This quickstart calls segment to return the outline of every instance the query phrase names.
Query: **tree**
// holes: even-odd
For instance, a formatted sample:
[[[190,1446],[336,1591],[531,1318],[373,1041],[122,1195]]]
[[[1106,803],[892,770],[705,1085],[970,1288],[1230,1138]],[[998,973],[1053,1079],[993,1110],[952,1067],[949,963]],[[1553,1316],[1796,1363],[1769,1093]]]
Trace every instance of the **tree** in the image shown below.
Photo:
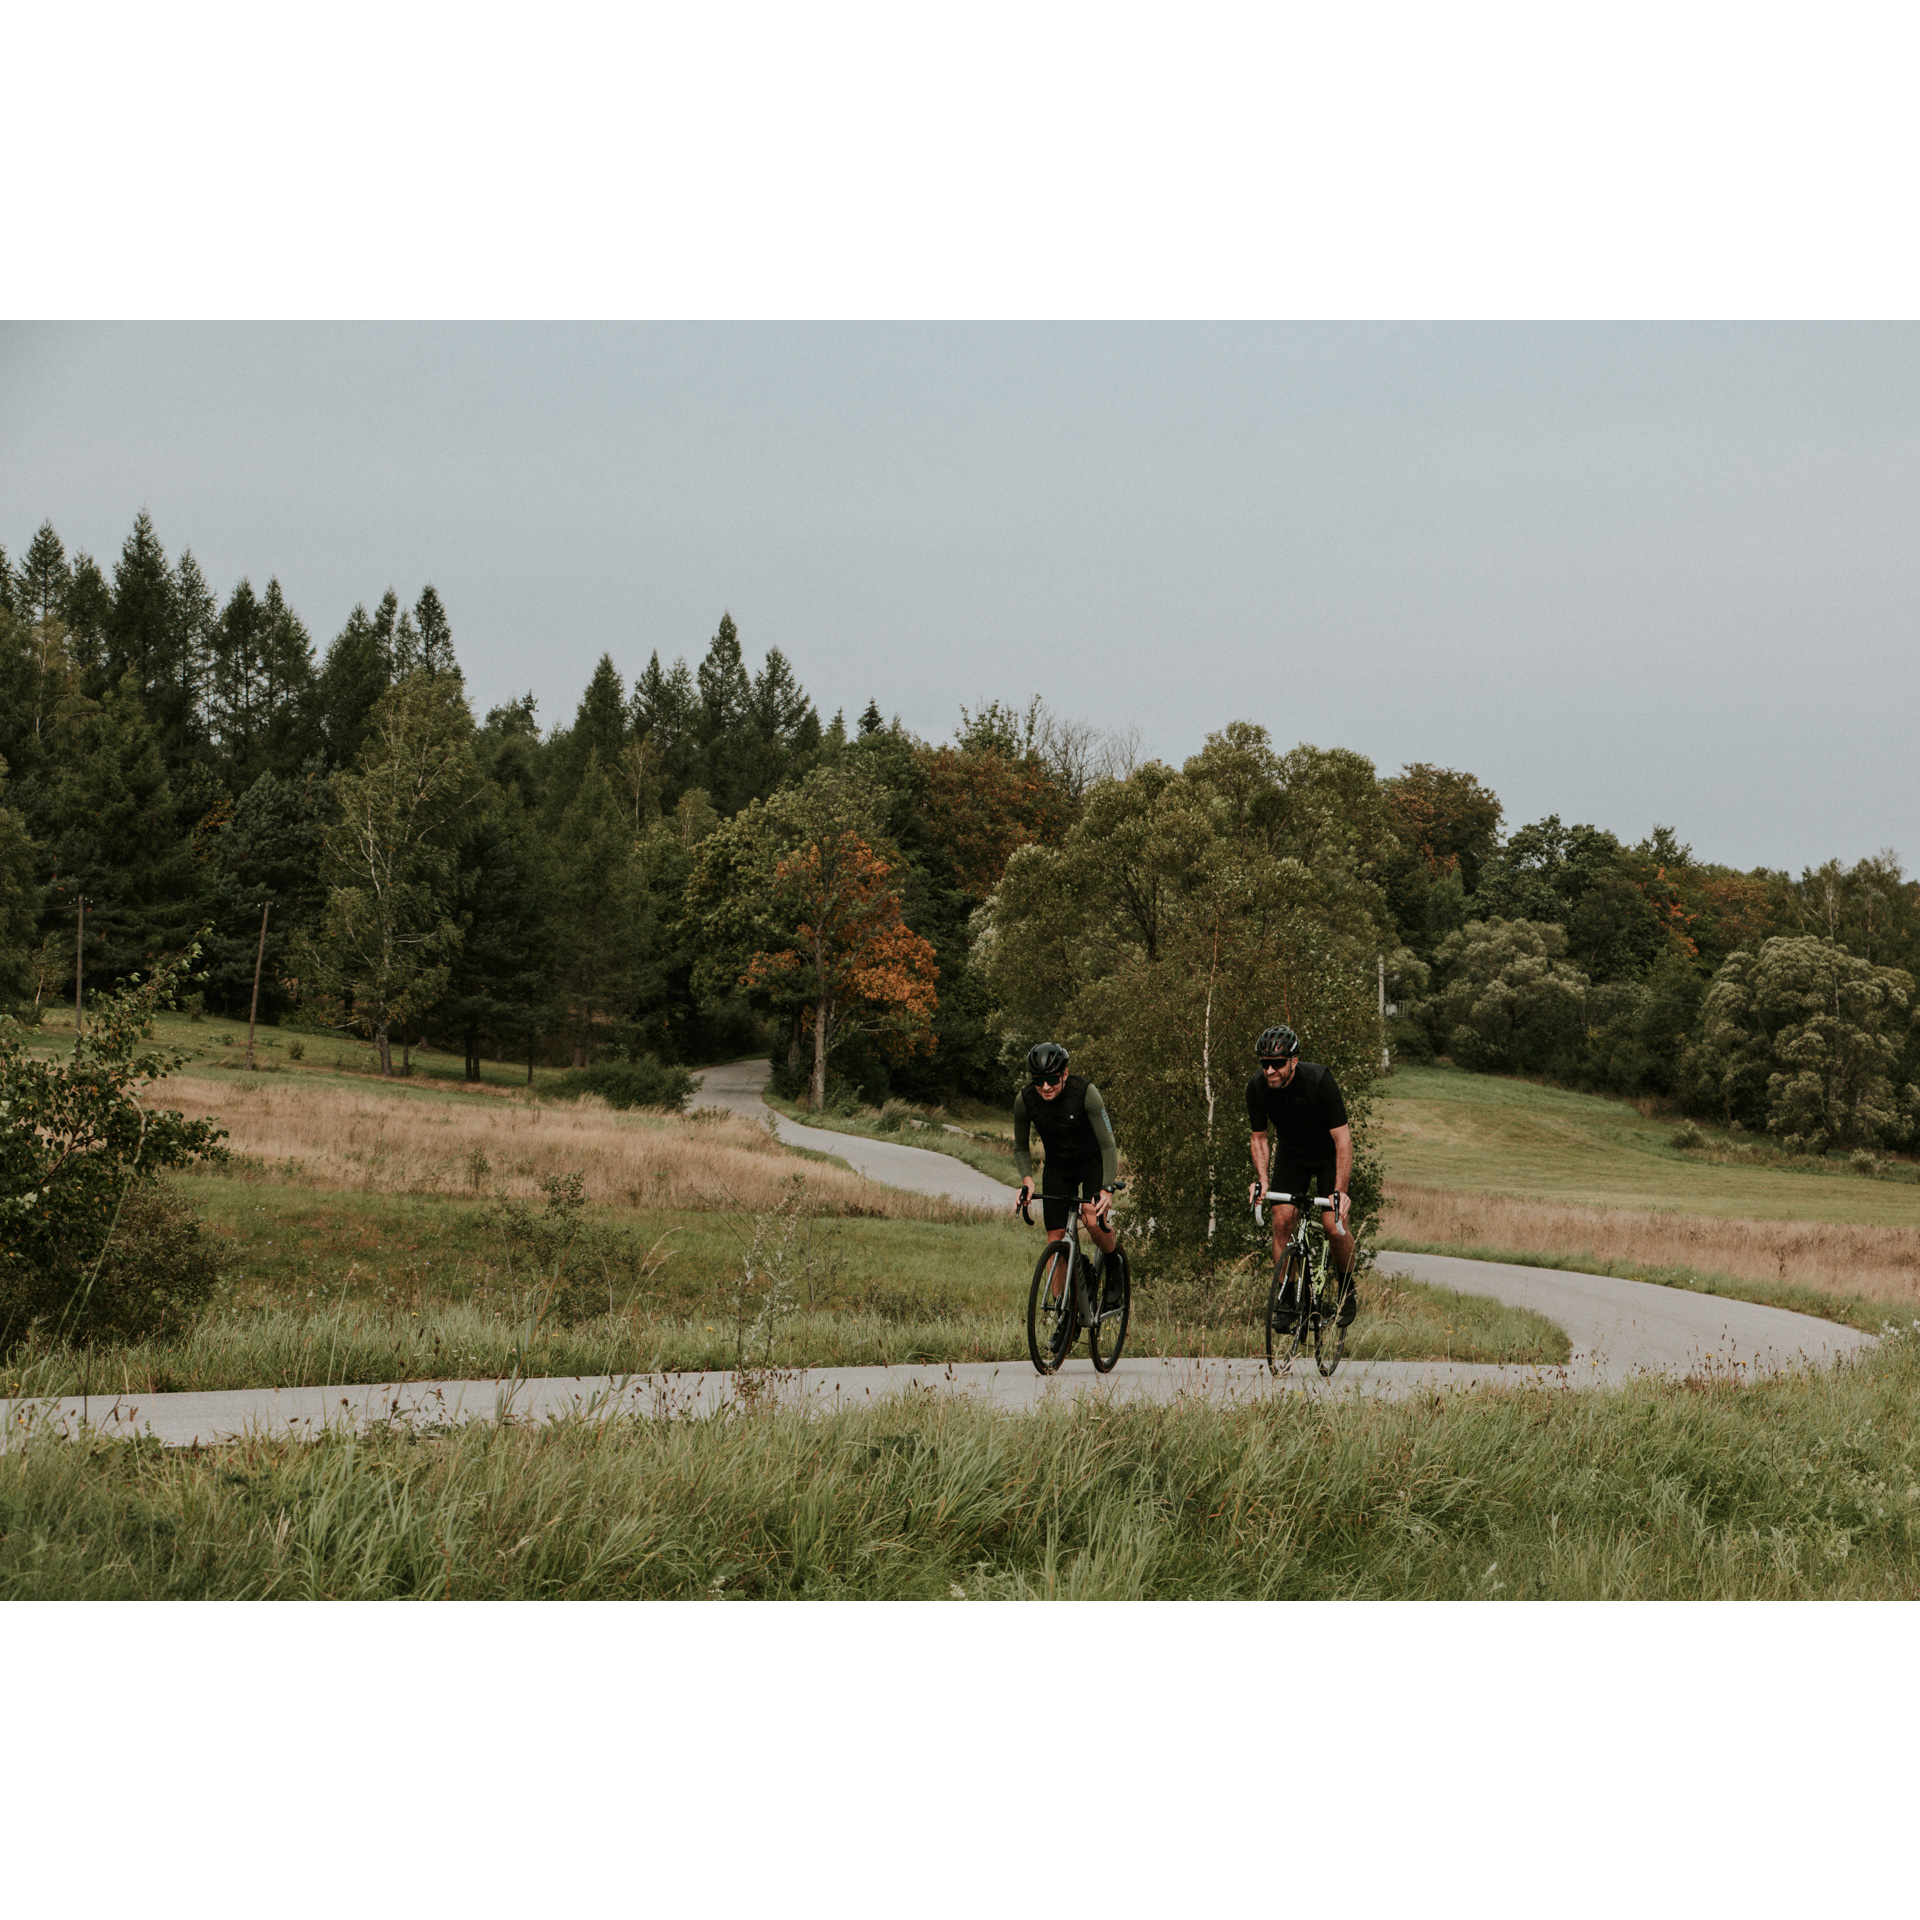
[[[262,1004],[268,1018],[288,1000],[300,934],[312,928],[325,903],[320,871],[328,791],[317,762],[303,774],[288,779],[263,771],[200,845],[207,993],[214,1006],[237,1018],[249,1009],[259,949],[262,907],[270,909],[261,980]]]
[[[1454,897],[1470,895],[1479,887],[1482,872],[1497,853],[1503,808],[1496,795],[1471,774],[1426,763],[1411,763],[1397,776],[1380,782],[1381,797],[1399,847],[1385,874],[1386,890],[1403,938],[1422,953],[1465,920],[1465,911],[1444,907],[1436,916],[1432,894],[1451,881]]]
[[[311,641],[302,623],[285,601],[278,579],[271,580],[263,598],[242,578],[213,629],[209,647],[208,721],[225,785],[236,795],[247,790],[264,772],[289,777],[322,743],[311,717],[314,677]]]
[[[860,761],[817,771],[715,828],[698,847],[686,890],[688,916],[704,949],[694,980],[709,1001],[742,987],[762,1006],[811,1028],[814,1057],[809,1087],[816,1102],[824,1100],[828,1057],[859,1035],[870,1035],[896,1060],[931,1049],[937,965],[931,946],[904,921],[897,856],[883,834],[891,794]]]
[[[1238,1199],[1248,1165],[1242,1084],[1252,1038],[1275,1019],[1288,1020],[1341,1078],[1361,1144],[1354,1192],[1362,1225],[1379,1209],[1378,1162],[1365,1147],[1365,1090],[1381,1041],[1372,995],[1378,891],[1364,873],[1371,856],[1366,806],[1347,822],[1327,797],[1353,777],[1372,787],[1371,767],[1313,751],[1281,761],[1260,728],[1239,723],[1218,733],[1178,772],[1153,761],[1089,789],[1082,814],[1057,845],[1029,844],[1012,852],[1000,884],[976,916],[972,961],[992,993],[1009,1063],[1043,1036],[1063,1041],[1104,1090],[1158,1248],[1210,1264],[1253,1248]]]
[[[683,658],[669,671],[662,668],[657,650],[635,684],[630,712],[633,739],[647,748],[651,766],[661,780],[660,807],[670,812],[687,786],[697,783],[699,756],[697,720],[699,697],[691,672]]]
[[[358,759],[372,710],[392,681],[392,621],[386,618],[384,633],[380,622],[369,617],[363,605],[356,605],[343,629],[328,648],[315,689],[315,706],[320,734],[330,761],[337,768],[351,767]]]
[[[32,998],[32,956],[42,895],[39,877],[43,851],[32,842],[23,816],[13,807],[0,804],[0,1001],[26,1002]],[[0,760],[0,793],[4,793],[6,776],[5,762]]]
[[[932,946],[904,923],[898,889],[888,883],[892,868],[852,829],[824,832],[781,859],[774,869],[769,915],[790,935],[794,945],[753,955],[741,985],[783,1000],[802,999],[810,1007],[813,1044],[811,1096],[815,1108],[825,1105],[828,1056],[857,1032],[871,1032],[896,1057],[932,1050],[938,967]]]
[[[657,944],[648,895],[636,866],[636,841],[623,809],[594,752],[590,752],[580,784],[550,843],[549,889],[554,989],[576,1068],[591,1064],[594,1053],[631,1014],[645,987],[647,970]]]
[[[1767,1125],[1791,1150],[1822,1154],[1831,1146],[1871,1146],[1909,1136],[1920,1095],[1912,1084],[1896,1085],[1892,1075],[1911,1026],[1913,979],[1905,970],[1875,966],[1828,939],[1779,937],[1767,940],[1756,953],[1735,952],[1718,971],[1703,1003],[1699,1030],[1683,1069],[1691,1098],[1717,1108],[1727,1120]]]
[[[1435,993],[1425,1012],[1442,1047],[1460,1064],[1476,1071],[1542,1071],[1566,1067],[1576,1061],[1589,978],[1566,959],[1567,936],[1555,922],[1476,920],[1443,941],[1434,959]]]
[[[545,879],[550,866],[517,787],[489,781],[459,846],[452,911],[464,930],[436,1016],[436,1022],[459,1036],[467,1081],[478,1082],[484,1040],[513,1044],[516,1055],[529,1046],[540,1025],[539,1010],[549,994],[552,975],[552,925]]]
[[[402,666],[400,671],[419,670],[431,675],[460,675],[449,618],[435,588],[429,583],[424,586],[413,608],[413,624],[416,638],[415,657],[410,667]]]
[[[477,788],[470,713],[457,679],[418,672],[396,683],[373,708],[356,771],[336,773],[331,786],[336,815],[326,837],[327,906],[319,931],[303,945],[303,962],[312,990],[334,1018],[373,1039],[384,1075],[392,1075],[391,1045],[394,1032],[426,1014],[444,988],[461,933],[452,913],[454,845]]]
[[[87,975],[101,982],[126,977],[161,952],[183,948],[194,930],[191,848],[176,824],[176,805],[154,729],[147,717],[135,674],[131,670],[98,707],[87,703],[62,722],[54,742],[55,779],[44,809],[42,831],[50,846],[52,878],[45,901],[45,914],[70,930],[78,897],[87,899]]]

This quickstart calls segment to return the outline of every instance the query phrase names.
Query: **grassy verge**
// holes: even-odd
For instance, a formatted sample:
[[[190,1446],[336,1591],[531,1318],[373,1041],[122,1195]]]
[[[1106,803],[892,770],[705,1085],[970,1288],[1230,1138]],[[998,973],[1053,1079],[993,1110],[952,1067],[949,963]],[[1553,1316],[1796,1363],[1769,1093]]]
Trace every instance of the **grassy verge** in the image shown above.
[[[1677,1266],[1605,1258],[1588,1251],[1562,1255],[1523,1248],[1499,1248],[1478,1244],[1428,1242],[1383,1235],[1377,1243],[1381,1251],[1431,1254],[1564,1271],[1588,1272],[1767,1305],[1826,1319],[1877,1335],[1890,1323],[1888,1302],[1787,1282],[1757,1280]]]
[[[1839,1369],[1749,1384],[1643,1382],[1609,1395],[1523,1390],[1328,1404],[1287,1396],[1244,1406],[1078,1406],[1020,1415],[953,1400],[886,1402],[819,1417],[772,1411],[694,1420],[376,1433],[307,1445],[260,1439],[195,1454],[124,1441],[18,1442],[0,1461],[0,1598],[1398,1598],[1910,1598],[1920,1594],[1920,1493],[1913,1409],[1920,1396],[1920,1344],[1901,1340]]]
[[[1010,1153],[971,1137],[947,1132],[937,1120],[917,1122],[905,1117],[893,1122],[872,1108],[856,1115],[820,1113],[768,1092],[764,1097],[771,1108],[807,1126],[939,1152],[968,1164],[1015,1190],[1019,1185]]]
[[[185,1338],[96,1349],[22,1347],[0,1370],[0,1399],[91,1393],[126,1394],[529,1374],[567,1376],[732,1368],[743,1358],[791,1367],[994,1361],[1028,1365],[1024,1321],[1028,1274],[1007,1260],[1004,1231],[945,1229],[946,1239],[907,1245],[883,1223],[853,1222],[818,1270],[813,1300],[749,1342],[743,1332],[760,1298],[731,1296],[732,1252],[709,1219],[674,1285],[578,1325],[536,1324],[511,1310],[499,1275],[461,1275],[446,1243],[439,1250],[442,1291],[432,1259],[418,1257],[412,1287],[383,1283],[378,1269],[288,1303],[267,1289],[209,1315]],[[1346,1347],[1354,1358],[1560,1364],[1569,1357],[1566,1336],[1542,1317],[1489,1300],[1374,1276],[1362,1284],[1362,1312]],[[1251,1357],[1264,1351],[1263,1331],[1241,1303],[1157,1297],[1145,1287],[1137,1295],[1127,1352],[1139,1356]]]

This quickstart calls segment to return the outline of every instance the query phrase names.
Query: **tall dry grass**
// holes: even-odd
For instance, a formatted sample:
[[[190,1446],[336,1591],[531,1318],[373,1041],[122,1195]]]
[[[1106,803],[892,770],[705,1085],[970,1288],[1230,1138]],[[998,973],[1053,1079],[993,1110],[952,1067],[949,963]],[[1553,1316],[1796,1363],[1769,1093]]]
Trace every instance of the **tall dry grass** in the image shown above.
[[[1920,1308],[1920,1228],[1728,1219],[1668,1212],[1620,1210],[1392,1184],[1384,1231],[1389,1240],[1542,1254],[1623,1266],[1678,1267],[1755,1282],[1811,1287],[1823,1293],[1858,1296],[1899,1306]]]
[[[601,1205],[689,1211],[767,1211],[799,1191],[809,1211],[823,1215],[967,1223],[979,1215],[949,1202],[885,1187],[840,1168],[793,1155],[747,1118],[709,1110],[696,1116],[616,1112],[595,1099],[554,1103],[521,1097],[440,1097],[276,1076],[216,1081],[181,1075],[156,1088],[154,1103],[224,1125],[242,1173],[325,1190],[535,1196],[544,1178],[580,1171],[590,1200]]]

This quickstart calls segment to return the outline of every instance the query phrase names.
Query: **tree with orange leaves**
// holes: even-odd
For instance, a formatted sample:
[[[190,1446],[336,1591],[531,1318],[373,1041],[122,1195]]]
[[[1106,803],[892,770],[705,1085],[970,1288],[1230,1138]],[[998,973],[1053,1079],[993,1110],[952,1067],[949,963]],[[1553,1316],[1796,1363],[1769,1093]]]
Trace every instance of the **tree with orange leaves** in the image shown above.
[[[905,924],[890,867],[857,831],[846,828],[822,834],[779,860],[773,874],[773,923],[790,930],[791,946],[755,953],[740,981],[747,989],[809,1004],[815,1045],[809,1094],[815,1108],[824,1105],[827,1061],[834,1048],[857,1032],[873,1033],[895,1059],[933,1050],[937,968],[933,946]]]

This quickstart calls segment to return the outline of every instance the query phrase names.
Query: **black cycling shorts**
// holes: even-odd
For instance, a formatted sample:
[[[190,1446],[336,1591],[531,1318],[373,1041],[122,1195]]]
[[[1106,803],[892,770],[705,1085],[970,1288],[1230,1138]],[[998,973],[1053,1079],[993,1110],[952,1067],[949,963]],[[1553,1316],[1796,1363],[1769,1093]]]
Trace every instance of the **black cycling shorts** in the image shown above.
[[[1102,1187],[1100,1168],[1081,1174],[1069,1169],[1056,1174],[1051,1167],[1044,1168],[1040,1194],[1045,1227],[1050,1231],[1066,1227],[1070,1208],[1080,1201],[1093,1201],[1099,1198]]]
[[[1270,1161],[1268,1190],[1292,1193],[1298,1195],[1308,1192],[1310,1182],[1322,1205],[1328,1204],[1336,1183],[1336,1160],[1330,1155],[1322,1162],[1310,1162],[1291,1159],[1276,1151]]]

